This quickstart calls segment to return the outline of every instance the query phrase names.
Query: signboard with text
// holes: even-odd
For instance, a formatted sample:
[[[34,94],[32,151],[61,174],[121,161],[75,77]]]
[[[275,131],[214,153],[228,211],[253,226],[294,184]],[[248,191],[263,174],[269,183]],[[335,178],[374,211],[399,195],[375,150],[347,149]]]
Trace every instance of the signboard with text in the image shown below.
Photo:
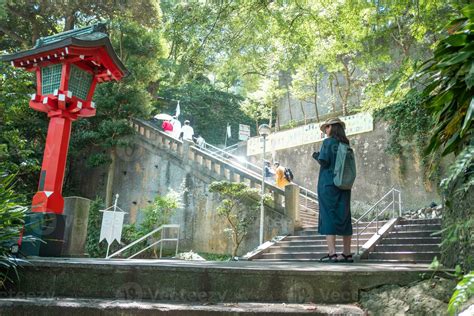
[[[280,150],[284,149],[322,141],[326,136],[320,131],[320,127],[324,122],[320,122],[318,123],[312,123],[292,129],[270,134],[267,138],[267,150],[272,151]],[[358,114],[342,117],[339,118],[346,124],[346,136],[373,131],[373,116],[369,113],[358,113]],[[256,155],[261,154],[263,149],[263,139],[260,137],[254,137],[247,140],[247,156]]]
[[[250,126],[248,125],[239,124],[239,140],[244,141],[248,140],[250,137]]]

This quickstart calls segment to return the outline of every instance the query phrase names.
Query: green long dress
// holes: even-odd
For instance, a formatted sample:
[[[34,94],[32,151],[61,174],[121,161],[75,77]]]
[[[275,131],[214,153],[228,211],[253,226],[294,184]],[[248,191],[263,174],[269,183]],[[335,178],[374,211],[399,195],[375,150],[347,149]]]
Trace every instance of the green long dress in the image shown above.
[[[320,163],[320,170],[318,182],[319,217],[318,232],[322,235],[352,235],[352,229],[350,205],[351,190],[342,190],[335,186],[333,181],[334,175],[334,169],[339,141],[330,137],[323,141],[319,156],[314,157]]]

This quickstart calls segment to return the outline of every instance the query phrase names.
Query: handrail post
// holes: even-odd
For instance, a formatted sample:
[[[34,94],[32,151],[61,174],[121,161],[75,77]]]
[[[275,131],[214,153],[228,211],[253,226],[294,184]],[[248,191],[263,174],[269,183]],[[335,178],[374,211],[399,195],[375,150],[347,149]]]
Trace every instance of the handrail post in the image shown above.
[[[357,248],[356,246],[357,250],[357,255],[359,255],[359,224],[357,219],[356,224],[356,232]]]
[[[395,191],[393,187],[392,190],[392,217],[395,217]]]
[[[177,233],[177,238],[176,247],[175,256],[177,256],[178,252],[179,238],[180,232],[180,228],[178,228]]]
[[[399,217],[402,217],[402,208],[401,193],[401,189],[398,193],[399,199]]]
[[[159,257],[161,260],[162,256],[163,242],[160,242],[160,257]],[[164,238],[165,233],[165,229],[163,229],[161,233],[161,237],[160,240],[163,240]]]

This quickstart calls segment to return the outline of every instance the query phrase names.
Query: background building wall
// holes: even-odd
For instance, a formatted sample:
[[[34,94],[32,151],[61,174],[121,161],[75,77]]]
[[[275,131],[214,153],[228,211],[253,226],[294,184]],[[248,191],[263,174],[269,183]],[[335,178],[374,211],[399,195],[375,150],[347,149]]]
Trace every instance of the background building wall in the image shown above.
[[[402,205],[405,210],[418,208],[428,205],[432,202],[441,203],[440,198],[433,183],[424,181],[422,167],[416,154],[406,146],[402,159],[387,154],[385,150],[389,137],[387,130],[388,123],[381,121],[376,121],[372,132],[363,133],[348,137],[355,152],[356,156],[357,178],[352,191],[352,208],[356,213],[366,210],[393,187],[401,189],[402,193]],[[312,152],[320,150],[322,141],[310,144],[271,152],[266,158],[270,158],[293,171],[295,177],[294,182],[316,192],[319,172],[319,165],[312,157]],[[261,154],[249,157],[252,163],[261,164]]]

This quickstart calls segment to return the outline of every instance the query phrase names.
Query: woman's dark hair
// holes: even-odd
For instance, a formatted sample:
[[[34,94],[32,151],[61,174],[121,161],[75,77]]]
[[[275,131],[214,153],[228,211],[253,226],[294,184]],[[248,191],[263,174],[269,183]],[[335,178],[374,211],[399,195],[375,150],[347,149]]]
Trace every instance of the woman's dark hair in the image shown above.
[[[345,143],[349,145],[349,141],[347,137],[346,136],[344,129],[341,124],[332,124],[331,130],[330,133],[330,137],[334,138],[339,141]]]

